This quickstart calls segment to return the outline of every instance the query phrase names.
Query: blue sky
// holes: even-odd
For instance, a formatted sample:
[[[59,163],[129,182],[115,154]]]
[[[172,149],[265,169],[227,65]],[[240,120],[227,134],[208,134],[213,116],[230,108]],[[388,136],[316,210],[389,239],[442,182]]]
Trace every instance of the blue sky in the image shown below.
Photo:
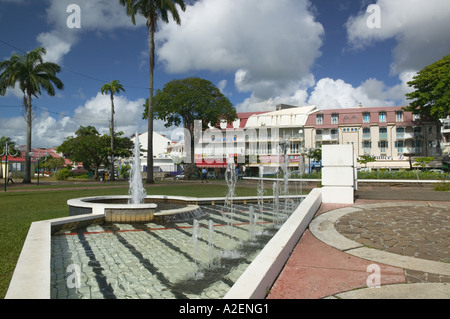
[[[221,89],[240,112],[273,110],[276,104],[313,105],[323,109],[356,107],[360,102],[365,106],[393,106],[407,104],[404,96],[410,89],[406,84],[417,71],[450,53],[450,0],[278,0],[200,0],[190,1],[186,11],[181,13],[182,25],[160,23],[157,35],[155,89],[162,88],[169,80],[195,76],[208,79]],[[146,122],[142,120],[143,104],[148,95],[148,49],[146,23],[142,18],[133,26],[123,7],[114,0],[0,0],[0,59],[7,59],[13,54],[43,46],[47,49],[47,60],[61,64],[62,72],[58,75],[66,87],[53,98],[45,94],[34,100],[33,147],[53,147],[61,144],[65,137],[71,136],[80,125],[94,125],[101,133],[107,133],[110,107],[109,97],[99,94],[102,84],[118,79],[125,87],[125,92],[116,97],[116,127],[128,136],[137,131],[146,132]],[[0,136],[9,136],[18,144],[25,144],[25,122],[21,112],[22,94],[17,88],[0,97]],[[68,28],[67,19],[71,13],[66,10],[71,3],[80,6],[81,28]],[[376,5],[380,12],[380,28],[370,28],[367,23],[374,11],[366,12],[370,5]],[[171,130],[165,128],[163,122],[155,121],[155,130],[170,137]]]

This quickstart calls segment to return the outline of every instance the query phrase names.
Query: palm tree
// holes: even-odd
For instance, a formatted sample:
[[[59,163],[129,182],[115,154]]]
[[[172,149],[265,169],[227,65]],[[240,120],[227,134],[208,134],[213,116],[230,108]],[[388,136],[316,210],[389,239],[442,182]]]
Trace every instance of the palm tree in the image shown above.
[[[54,63],[44,61],[43,57],[46,53],[45,49],[41,47],[37,48],[23,55],[13,54],[10,59],[0,62],[0,95],[5,95],[7,88],[14,88],[18,81],[20,88],[24,94],[24,104],[26,111],[27,134],[26,135],[26,157],[23,183],[31,183],[31,159],[30,155],[31,149],[32,123],[32,105],[31,101],[33,96],[37,98],[41,93],[41,88],[51,96],[55,96],[54,84],[60,90],[64,88],[62,81],[55,75],[61,71],[60,66]]]
[[[136,24],[135,18],[137,13],[143,16],[147,19],[146,23],[148,30],[149,56],[149,88],[148,111],[147,115],[148,121],[148,129],[147,174],[146,183],[152,184],[154,183],[153,176],[153,88],[154,53],[155,51],[154,34],[156,33],[158,17],[168,24],[169,20],[169,12],[177,24],[181,24],[181,21],[176,4],[177,6],[177,3],[184,12],[186,8],[184,0],[119,0],[122,5],[126,6],[126,12],[131,18],[132,24]]]
[[[111,170],[111,175],[110,177],[113,182],[114,180],[114,113],[115,115],[114,106],[114,94],[116,93],[120,93],[121,91],[125,91],[125,90],[122,85],[118,80],[113,80],[112,82],[104,84],[101,89],[101,93],[104,94],[110,93],[111,105],[111,124],[110,128],[111,142],[111,167],[110,172]]]

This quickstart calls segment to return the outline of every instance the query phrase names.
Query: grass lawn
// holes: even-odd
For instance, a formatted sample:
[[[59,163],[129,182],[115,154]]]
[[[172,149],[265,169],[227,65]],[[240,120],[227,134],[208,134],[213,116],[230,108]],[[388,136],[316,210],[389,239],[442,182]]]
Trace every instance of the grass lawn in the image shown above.
[[[123,182],[111,183],[73,183],[31,185],[26,186],[18,184],[8,188],[6,193],[1,188],[0,195],[0,214],[1,218],[0,229],[0,299],[5,297],[12,275],[30,226],[32,222],[68,216],[67,200],[73,198],[106,195],[128,195],[128,184]],[[155,184],[146,188],[148,195],[166,195],[208,197],[225,197],[228,189],[225,183],[220,181],[203,184],[201,182],[175,181]],[[257,196],[256,183],[238,182],[235,192],[237,196]],[[267,196],[273,193],[268,184],[266,190]]]

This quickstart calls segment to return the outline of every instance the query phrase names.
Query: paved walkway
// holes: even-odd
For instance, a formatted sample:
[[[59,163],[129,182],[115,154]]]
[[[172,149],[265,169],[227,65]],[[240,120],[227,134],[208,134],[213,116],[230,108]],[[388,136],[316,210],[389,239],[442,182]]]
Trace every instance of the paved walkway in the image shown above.
[[[330,298],[353,299],[429,299],[450,299],[450,192],[435,192],[425,188],[372,187],[359,190],[354,205],[341,205],[323,204],[295,249],[268,296],[269,299],[309,299]]]

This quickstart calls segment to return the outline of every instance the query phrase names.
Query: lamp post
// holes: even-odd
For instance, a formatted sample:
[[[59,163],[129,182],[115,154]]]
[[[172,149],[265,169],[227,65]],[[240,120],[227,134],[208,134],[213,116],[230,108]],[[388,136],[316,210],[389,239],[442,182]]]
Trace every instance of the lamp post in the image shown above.
[[[0,156],[5,156],[5,164],[4,187],[4,191],[5,193],[7,189],[8,173],[8,155],[11,156],[16,156],[18,153],[17,149],[15,153],[16,154],[12,154],[10,149],[8,147],[8,142],[6,142],[2,153]]]

